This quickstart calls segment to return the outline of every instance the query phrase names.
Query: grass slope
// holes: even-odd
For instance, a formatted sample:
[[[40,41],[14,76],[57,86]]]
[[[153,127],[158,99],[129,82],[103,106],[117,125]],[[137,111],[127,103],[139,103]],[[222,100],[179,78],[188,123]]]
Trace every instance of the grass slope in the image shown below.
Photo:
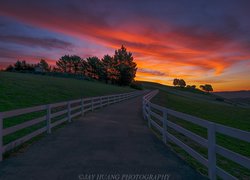
[[[198,90],[191,90],[183,88],[179,89],[174,88],[157,84],[147,83],[143,85],[147,88],[158,88],[160,91],[158,95],[152,100],[158,104],[171,109],[189,114],[214,122],[228,126],[248,131],[250,131],[250,108],[244,108],[237,106],[224,102],[216,101],[217,96],[211,94],[207,94],[202,92]]]
[[[36,106],[37,105],[53,103],[86,97],[123,93],[133,91],[133,89],[126,87],[122,87],[91,81],[71,79],[69,78],[62,78],[38,75],[15,73],[0,72],[0,112],[21,108]],[[3,124],[4,128],[10,127],[21,123],[27,121],[31,120],[38,117],[44,116],[47,113],[44,111],[40,111],[11,118],[4,119]],[[46,126],[46,122],[44,121],[39,123],[10,134],[3,137],[3,144],[7,144],[36,130],[42,127]],[[59,119],[56,117],[51,120],[53,123]],[[33,139],[27,143],[28,146]],[[68,115],[59,116],[62,118]],[[56,109],[52,109],[52,111],[56,111]],[[8,156],[8,152],[5,156]]]
[[[250,109],[241,107],[227,102],[221,102],[216,100],[218,96],[211,94],[207,94],[197,90],[188,89],[184,88],[179,89],[154,83],[144,83],[144,87],[154,89],[160,89],[159,93],[152,99],[153,103],[159,104],[160,105],[171,109],[189,114],[217,123],[247,131],[250,131]],[[250,157],[250,143],[243,142],[233,138],[231,138],[221,134],[217,134],[216,137],[217,144],[227,148],[245,156]],[[218,155],[217,156],[217,164],[221,167],[240,179],[246,179],[250,178],[250,172],[249,170]],[[168,119],[193,132],[207,139],[207,133],[206,129],[196,125],[174,117],[169,116]],[[170,128],[169,129],[171,134],[173,134],[194,149],[207,158],[207,150],[195,142],[181,134]],[[194,159],[173,143],[168,144],[178,153],[201,172],[207,174],[206,168],[200,164]]]
[[[27,74],[15,73],[0,72],[0,112],[14,109],[28,107],[43,104],[52,103],[85,97],[97,96],[110,94],[121,93],[132,91],[132,89],[127,87],[122,87],[111,85],[106,84],[98,82],[79,80],[67,78],[60,78],[47,76]]]

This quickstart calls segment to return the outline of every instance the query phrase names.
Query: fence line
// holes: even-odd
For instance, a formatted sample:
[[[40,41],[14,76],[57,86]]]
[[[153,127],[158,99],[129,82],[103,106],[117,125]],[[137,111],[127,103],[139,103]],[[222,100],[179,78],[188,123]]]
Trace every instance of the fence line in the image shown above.
[[[142,93],[138,91],[133,92],[113,95],[95,97],[87,98],[83,98],[75,100],[62,102],[51,104],[43,105],[21,109],[13,110],[4,112],[0,112],[0,161],[2,161],[2,154],[20,145],[34,137],[43,133],[46,132],[49,134],[51,133],[51,129],[67,121],[70,123],[74,117],[83,115],[87,112],[112,104],[132,98],[141,94]],[[25,135],[20,138],[10,142],[7,144],[3,144],[3,137],[32,126],[37,125],[46,121],[46,125],[41,127],[30,133]],[[31,113],[36,113],[39,112],[44,115],[40,115],[34,119],[25,121],[25,122],[10,127],[4,128],[3,123],[4,120],[8,121],[10,118]]]
[[[229,127],[215,123],[183,113],[172,110],[152,103],[150,101],[160,90],[154,90],[149,93],[143,97],[143,115],[144,119],[148,121],[148,125],[151,129],[152,126],[158,130],[162,135],[163,142],[171,141],[176,144],[183,149],[190,155],[202,164],[208,168],[208,174],[210,179],[215,180],[217,175],[223,179],[238,179],[216,165],[216,154],[218,154],[229,159],[234,162],[246,168],[250,169],[250,160],[249,158],[227,149],[216,144],[216,132],[222,134],[248,142],[250,142],[250,132],[245,131],[234,128]],[[203,127],[207,129],[207,139],[204,138],[168,120],[168,115],[170,115],[181,119],[198,125]],[[188,137],[202,146],[208,149],[208,160],[196,151],[184,143],[172,134],[169,133],[168,129],[169,127],[184,135]],[[153,109],[160,111],[162,115],[153,112]],[[157,123],[153,118],[157,119],[161,123]]]

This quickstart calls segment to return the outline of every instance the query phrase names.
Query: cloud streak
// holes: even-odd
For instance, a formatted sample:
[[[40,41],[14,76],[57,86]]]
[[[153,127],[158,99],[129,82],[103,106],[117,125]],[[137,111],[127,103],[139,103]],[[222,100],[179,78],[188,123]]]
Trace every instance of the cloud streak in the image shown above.
[[[164,72],[159,71],[155,70],[142,68],[143,69],[138,69],[138,71],[137,72],[148,75],[160,76],[164,76],[168,75]]]
[[[79,38],[79,41],[89,40],[99,45],[113,49],[119,47],[122,43],[132,51],[139,66],[139,72],[145,75],[158,76],[166,75],[170,71],[172,76],[179,74],[172,69],[175,69],[199,76],[203,74],[212,73],[215,77],[224,73],[231,67],[240,62],[244,62],[250,59],[250,33],[248,30],[250,26],[246,17],[250,17],[250,13],[247,8],[250,4],[244,1],[238,2],[236,7],[233,2],[213,1],[205,2],[181,1],[176,2],[164,1],[153,1],[147,0],[143,1],[143,7],[140,1],[129,1],[124,2],[118,1],[60,1],[53,0],[40,2],[36,1],[25,0],[21,2],[16,0],[2,2],[0,9],[0,15],[11,17],[21,22],[52,31]],[[0,40],[32,46],[32,44],[40,47],[51,48],[67,48],[72,46],[65,41],[54,39],[42,39],[29,37],[9,36],[0,36]],[[187,67],[192,70],[181,69],[180,67]]]
[[[10,43],[14,43],[29,46],[36,46],[51,50],[52,49],[56,48],[57,49],[69,49],[73,47],[73,44],[72,44],[68,42],[64,41],[54,38],[37,38],[25,36],[7,35],[0,35],[0,41]]]

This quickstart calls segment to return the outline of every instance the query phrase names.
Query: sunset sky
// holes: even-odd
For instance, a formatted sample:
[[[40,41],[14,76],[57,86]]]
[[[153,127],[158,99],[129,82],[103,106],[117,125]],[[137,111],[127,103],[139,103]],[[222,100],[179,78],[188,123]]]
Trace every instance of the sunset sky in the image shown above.
[[[101,58],[106,54],[112,55],[122,44],[133,53],[135,60],[138,65],[137,80],[152,81],[170,85],[174,78],[183,78],[190,85],[194,84],[198,86],[207,83],[212,84],[216,91],[229,90],[239,90],[250,89],[250,0],[244,0],[125,0],[121,1],[117,0],[43,0],[39,1],[31,0],[0,0],[0,66],[3,67],[16,61],[24,59],[30,62],[38,62],[42,57],[53,64],[64,54],[75,54],[82,57],[97,56]]]

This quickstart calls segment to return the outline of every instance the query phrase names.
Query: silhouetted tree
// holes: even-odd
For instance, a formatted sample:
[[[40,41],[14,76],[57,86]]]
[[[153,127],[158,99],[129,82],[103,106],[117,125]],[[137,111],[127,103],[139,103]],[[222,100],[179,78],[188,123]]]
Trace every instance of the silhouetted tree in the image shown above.
[[[68,73],[70,72],[69,67],[69,61],[70,57],[69,55],[65,55],[61,57],[56,63],[57,67],[57,71],[63,72],[64,73]]]
[[[69,56],[71,55],[65,55],[63,56],[59,59],[60,60],[56,62],[57,68],[60,72],[69,73],[77,74],[81,74],[81,72],[79,72],[81,68],[80,65],[81,67],[81,58],[79,56],[75,55]]]
[[[179,79],[175,78],[173,81],[173,85],[176,86],[180,85],[179,84]]]
[[[56,66],[52,68],[43,58],[38,64],[29,64],[24,61],[17,61],[13,66],[11,65],[6,68],[6,71],[26,71],[47,72],[57,72],[50,74],[56,75],[60,75],[60,73],[77,74],[78,78],[79,74],[84,76],[99,80],[105,80],[105,83],[112,82],[112,84],[127,85],[131,85],[134,81],[137,69],[137,64],[133,61],[134,59],[131,52],[127,52],[126,48],[122,45],[121,48],[115,51],[115,53],[113,57],[109,55],[105,55],[101,60],[95,56],[87,58],[86,60],[76,55],[64,55],[56,62]]]
[[[72,67],[72,71],[75,73],[73,74],[81,73],[79,72],[80,68],[81,58],[79,56],[75,55],[71,56],[70,55],[70,60]]]
[[[213,91],[212,85],[208,84],[204,84],[206,85],[200,85],[200,88],[204,91],[208,92],[208,93]]]
[[[80,74],[82,74],[84,76],[89,76],[88,73],[89,66],[87,61],[83,59],[82,58],[79,64],[79,70]]]
[[[108,81],[111,81],[113,85],[120,77],[119,71],[117,69],[117,64],[114,60],[114,58],[109,55],[105,55],[102,60],[103,66],[103,73],[105,82],[108,83]]]
[[[32,64],[25,63],[27,62],[25,60],[21,61],[18,60],[14,65],[14,70],[17,71],[34,71],[34,65]]]
[[[92,56],[94,57],[91,57],[87,58],[88,67],[87,72],[88,72],[88,76],[94,79],[100,79],[98,80],[104,79],[103,76],[103,65],[101,61],[98,57]]]
[[[186,86],[186,82],[182,79],[180,79],[179,82],[179,86],[181,87],[185,87]]]
[[[22,70],[22,62],[18,60],[14,65],[14,68],[17,72],[18,71]]]
[[[120,78],[119,76],[118,83],[118,84],[123,85],[130,85],[134,80],[136,74],[137,68],[136,69],[137,64],[134,62],[133,61],[133,57],[131,52],[127,52],[126,48],[123,45],[121,48],[115,51],[114,60],[117,64],[117,66],[116,68],[119,72]]]
[[[176,77],[173,81],[173,85],[175,86],[184,87],[186,86],[186,82],[182,79],[176,79]]]
[[[51,71],[50,70],[49,64],[45,61],[47,60],[41,59],[39,63],[38,62],[38,66],[43,70],[41,71],[47,72]]]
[[[10,72],[15,70],[15,69],[12,65],[8,65],[10,66],[6,67],[5,71],[9,71]]]

